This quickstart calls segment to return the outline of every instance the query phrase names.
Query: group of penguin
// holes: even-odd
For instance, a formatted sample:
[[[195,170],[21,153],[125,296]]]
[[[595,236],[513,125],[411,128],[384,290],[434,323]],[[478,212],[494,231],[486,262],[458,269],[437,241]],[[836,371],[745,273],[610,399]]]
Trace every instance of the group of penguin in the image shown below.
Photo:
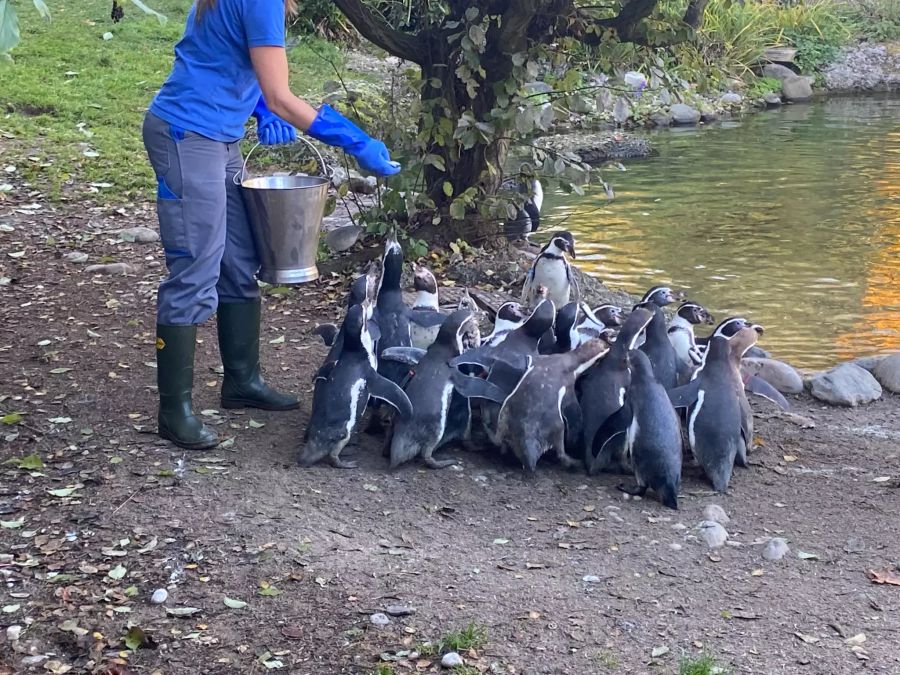
[[[437,282],[428,268],[414,265],[415,301],[407,305],[402,295],[403,250],[394,237],[387,240],[379,274],[370,269],[351,283],[342,325],[324,324],[315,330],[331,349],[315,376],[311,416],[299,458],[300,466],[309,466],[326,458],[337,468],[357,466],[339,457],[370,406],[374,427],[386,424],[385,451],[392,468],[418,457],[430,468],[443,468],[456,462],[434,458],[435,450],[454,443],[472,447],[474,423],[479,421],[487,440],[502,453],[511,452],[529,472],[534,472],[540,458],[550,451],[564,467],[634,475],[634,484],[618,486],[629,494],[642,495],[651,488],[665,507],[677,508],[685,446],[717,492],[727,490],[735,465],[745,467],[753,441],[753,418],[746,392],[760,394],[786,410],[789,404],[772,386],[757,376],[742,373],[741,360],[755,345],[764,328],[737,316],[721,321],[707,339],[694,335],[696,325],[714,325],[714,318],[701,306],[668,287],[655,285],[628,313],[610,304],[592,308],[582,301],[569,302],[575,284],[568,257],[575,255],[574,237],[568,232],[556,232],[540,251],[527,274],[520,303],[509,301],[494,309],[466,290],[456,311],[446,314],[439,309]],[[487,313],[494,322],[491,334],[481,335],[478,316]],[[667,322],[663,307],[680,302],[672,319]]]

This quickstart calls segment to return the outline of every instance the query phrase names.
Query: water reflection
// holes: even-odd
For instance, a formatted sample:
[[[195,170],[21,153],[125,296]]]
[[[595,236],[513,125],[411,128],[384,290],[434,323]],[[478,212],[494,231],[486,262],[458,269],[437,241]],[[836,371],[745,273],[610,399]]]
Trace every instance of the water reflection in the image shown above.
[[[611,284],[638,293],[658,282],[682,287],[716,314],[744,313],[768,327],[763,346],[801,367],[824,366],[852,356],[900,348],[900,97],[840,98],[810,105],[798,105],[705,130],[682,130],[653,134],[660,157],[627,164],[628,172],[613,176],[618,198],[608,206],[601,191],[592,192],[576,203],[570,196],[548,195],[545,210],[548,230],[557,217],[571,215],[565,224],[578,238],[580,266]]]

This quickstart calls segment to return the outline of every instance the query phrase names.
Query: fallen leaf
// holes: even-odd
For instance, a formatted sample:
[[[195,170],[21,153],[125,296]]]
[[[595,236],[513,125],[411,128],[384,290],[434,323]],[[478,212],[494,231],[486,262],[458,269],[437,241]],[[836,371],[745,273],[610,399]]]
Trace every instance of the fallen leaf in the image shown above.
[[[143,645],[147,640],[147,637],[144,631],[140,628],[136,626],[130,627],[123,640],[127,648],[134,652]]]
[[[167,615],[178,617],[188,617],[201,612],[201,609],[192,607],[183,607],[169,608],[167,607],[165,611]]]
[[[818,554],[800,551],[798,554],[798,558],[802,560],[819,560]]]
[[[798,459],[797,456],[793,455],[784,455],[783,458],[785,462],[794,462]]]
[[[751,576],[757,577],[765,575],[764,574],[764,570],[760,569],[756,569],[751,572]]]
[[[804,634],[799,632],[795,632],[794,635],[798,638],[805,643],[810,644],[814,644],[820,641],[820,638],[813,636]]]
[[[127,568],[126,568],[121,564],[110,570],[107,574],[111,579],[115,580],[119,580],[123,578],[127,572]]]
[[[498,538],[494,539],[492,543],[495,545],[504,545],[509,543],[509,539]]]
[[[300,639],[304,637],[305,633],[302,627],[298,626],[287,626],[283,627],[281,631],[283,636],[290,639]]]
[[[3,463],[6,464],[14,464],[18,468],[24,470],[38,470],[44,468],[44,464],[38,454],[32,454],[27,456],[19,458],[13,458]]]
[[[7,529],[16,529],[21,528],[24,524],[24,517],[20,517],[19,519],[11,521],[4,521],[0,520],[0,527]]]
[[[18,412],[14,412],[6,415],[0,418],[0,422],[2,422],[2,424],[11,426],[20,423],[23,419],[23,414]]]
[[[51,375],[52,374],[63,374],[71,371],[74,369],[67,367],[58,367],[60,368],[55,368],[49,371]]]
[[[887,568],[878,571],[874,570],[868,570],[868,576],[874,583],[900,586],[900,572],[894,569]]]
[[[49,423],[50,422],[54,424],[66,424],[72,422],[72,419],[68,417],[55,417],[49,419]]]
[[[70,496],[83,486],[82,484],[76,484],[78,485],[68,486],[65,488],[51,489],[47,491],[50,495],[63,498]]]
[[[246,608],[248,603],[238,600],[226,597],[224,599],[224,604],[228,607],[234,609],[241,609]]]
[[[265,426],[265,423],[261,423],[256,421],[252,419],[251,418],[247,424],[251,427],[249,428],[257,429],[261,428]]]
[[[2,612],[8,614],[17,612],[20,608],[20,604],[15,604],[11,605],[7,605],[2,607]]]
[[[281,344],[285,342],[285,336],[283,335],[279,337],[269,341],[269,344]]]
[[[278,589],[272,586],[267,586],[260,589],[260,595],[266,597],[275,597],[281,594],[283,592]]]

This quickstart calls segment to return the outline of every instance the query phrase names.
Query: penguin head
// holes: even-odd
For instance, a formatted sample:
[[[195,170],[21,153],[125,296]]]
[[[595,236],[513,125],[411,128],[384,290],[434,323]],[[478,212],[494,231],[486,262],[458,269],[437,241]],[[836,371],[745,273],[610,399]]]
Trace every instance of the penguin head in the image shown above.
[[[663,307],[683,299],[685,294],[681,291],[674,290],[667,286],[654,286],[648,290],[642,298],[640,303],[651,303],[659,307]]]
[[[412,263],[412,267],[414,276],[414,287],[415,291],[433,294],[437,294],[437,283],[435,278],[431,271],[426,267]]]
[[[697,303],[692,301],[684,301],[675,314],[694,325],[703,324],[712,325],[715,321],[713,316],[703,307]]]
[[[523,327],[528,335],[538,339],[554,327],[556,315],[555,304],[550,300],[544,297],[537,305],[523,325]]]
[[[594,308],[591,311],[604,326],[620,326],[624,323],[625,317],[622,308],[609,304],[605,304]]]
[[[577,257],[575,252],[574,237],[569,231],[562,231],[554,234],[549,244],[545,248],[546,251],[551,251],[559,256],[567,252],[573,259]]]
[[[635,349],[628,352],[628,362],[633,375],[637,375],[636,380],[649,379],[653,379],[654,375],[652,365],[646,354],[642,350]]]
[[[525,315],[523,307],[519,303],[513,302],[505,302],[497,311],[497,320],[513,323],[522,323],[525,319]]]
[[[578,321],[580,308],[578,303],[574,302],[570,302],[558,309],[555,321],[555,330],[558,335],[569,332]]]
[[[351,343],[357,343],[361,341],[362,336],[367,330],[367,320],[366,311],[363,304],[355,304],[349,308],[344,320],[345,336]]]
[[[377,277],[370,270],[359,276],[351,283],[348,295],[348,307],[358,304],[362,304],[367,300],[374,300],[377,289]]]
[[[732,359],[739,362],[745,353],[756,344],[760,334],[757,330],[757,325],[750,325],[737,331],[729,340],[729,346]]]
[[[386,238],[385,244],[385,248],[382,260],[382,269],[381,278],[378,287],[378,294],[385,288],[398,291],[402,274],[403,254],[402,248],[393,232]]]
[[[645,330],[659,308],[651,303],[639,303],[628,316],[623,325],[615,342],[623,344],[626,350],[633,350],[641,333]]]
[[[722,337],[728,340],[739,331],[743,329],[752,326],[745,318],[737,316],[727,318],[718,324],[711,337]]]
[[[458,355],[480,344],[480,333],[477,321],[472,312],[466,309],[457,309],[441,324],[435,343],[452,347],[453,353]]]

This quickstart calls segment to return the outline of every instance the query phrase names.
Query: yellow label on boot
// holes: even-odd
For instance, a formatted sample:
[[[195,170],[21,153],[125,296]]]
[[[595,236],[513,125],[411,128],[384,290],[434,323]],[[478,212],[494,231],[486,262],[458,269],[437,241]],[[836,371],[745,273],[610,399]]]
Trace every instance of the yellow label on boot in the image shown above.
[[[166,346],[164,341],[161,337],[157,337],[156,340],[156,349],[158,350],[162,350]]]

